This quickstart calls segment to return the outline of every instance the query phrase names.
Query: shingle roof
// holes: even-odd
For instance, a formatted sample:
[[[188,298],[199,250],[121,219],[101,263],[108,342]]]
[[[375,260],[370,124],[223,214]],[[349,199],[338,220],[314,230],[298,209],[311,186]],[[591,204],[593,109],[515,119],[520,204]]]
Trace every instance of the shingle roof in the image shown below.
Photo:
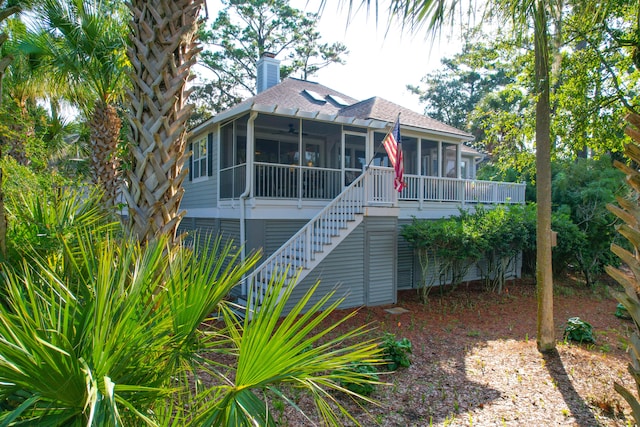
[[[442,132],[458,135],[465,137],[471,137],[471,135],[454,127],[445,124],[441,122],[379,97],[373,97],[368,99],[344,108],[340,112],[341,115],[352,116],[363,119],[376,119],[385,121],[394,122],[399,113],[401,125]]]
[[[221,115],[226,117],[228,113],[259,108],[277,107],[281,109],[290,109],[300,112],[323,114],[332,116],[368,120],[372,119],[387,122],[394,122],[399,112],[401,125],[458,136],[467,139],[472,139],[472,135],[387,100],[377,97],[361,101],[327,87],[318,83],[291,78],[287,78],[280,83],[242,102]],[[344,106],[338,101],[343,101],[350,105]]]

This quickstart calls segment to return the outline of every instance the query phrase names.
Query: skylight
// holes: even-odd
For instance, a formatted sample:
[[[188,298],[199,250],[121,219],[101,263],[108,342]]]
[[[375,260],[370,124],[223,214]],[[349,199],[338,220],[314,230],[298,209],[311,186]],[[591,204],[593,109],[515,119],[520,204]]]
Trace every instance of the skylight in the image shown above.
[[[328,95],[329,98],[339,105],[343,106],[347,106],[351,104],[339,96],[337,95],[329,94],[331,95]]]
[[[310,97],[314,100],[320,102],[324,103],[327,101],[319,94],[311,90],[306,89],[305,88],[304,93]]]

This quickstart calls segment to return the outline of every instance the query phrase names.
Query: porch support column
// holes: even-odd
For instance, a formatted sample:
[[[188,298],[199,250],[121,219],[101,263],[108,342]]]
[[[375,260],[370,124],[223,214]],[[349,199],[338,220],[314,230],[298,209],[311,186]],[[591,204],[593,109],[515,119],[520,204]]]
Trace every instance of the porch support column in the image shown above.
[[[239,196],[240,202],[240,229],[241,259],[243,263],[246,258],[246,220],[245,218],[246,200],[247,196],[254,197],[253,170],[255,150],[254,123],[258,113],[254,111],[251,114],[247,122],[246,160],[246,167],[245,174],[246,180],[244,192]],[[241,294],[248,295],[248,285],[245,277],[243,277]]]
[[[345,163],[346,142],[346,138],[343,125],[341,125],[341,140],[340,144],[341,144],[340,150],[341,150],[340,158],[341,180],[339,188],[340,188],[340,192],[344,189],[346,176],[345,171],[346,164]]]
[[[461,172],[462,159],[461,155],[462,149],[462,145],[461,143],[456,145],[456,175],[458,179],[462,179]]]
[[[442,165],[443,161],[442,150],[442,141],[438,141],[438,145],[437,149],[438,155],[438,162],[437,160],[438,169],[437,176],[442,178],[443,174],[443,170]]]

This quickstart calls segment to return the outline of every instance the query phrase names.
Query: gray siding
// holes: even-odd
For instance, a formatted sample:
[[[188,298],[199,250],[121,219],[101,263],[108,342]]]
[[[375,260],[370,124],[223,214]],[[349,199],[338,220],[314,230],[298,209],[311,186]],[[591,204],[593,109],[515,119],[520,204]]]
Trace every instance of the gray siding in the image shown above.
[[[303,280],[297,285],[287,306],[289,311],[298,299],[319,280],[320,284],[310,302],[315,302],[332,290],[337,289],[333,299],[345,297],[339,308],[348,308],[366,305],[376,305],[396,303],[396,268],[397,222],[396,218],[378,217],[366,217],[364,221],[343,241]]]
[[[217,144],[218,140],[217,131],[211,133],[213,140],[213,148],[210,152],[212,169],[207,178],[203,180],[195,182],[188,179],[184,180],[183,185],[185,190],[181,204],[181,207],[186,210],[197,208],[212,208],[217,206],[218,190],[218,153]],[[185,167],[190,167],[191,157],[185,163]]]
[[[192,234],[195,228],[195,218],[190,218],[187,217],[183,218],[178,227],[177,234],[182,235],[186,233],[188,238]]]
[[[398,234],[397,241],[397,289],[400,290],[410,289],[417,287],[416,282],[420,279],[419,270],[419,264],[413,250],[405,239],[401,236],[402,226],[406,224],[411,224],[412,220],[399,220],[397,230]],[[413,271],[416,267],[418,270],[418,275]]]
[[[220,225],[218,219],[210,218],[184,218],[179,227],[178,232],[181,233],[186,233],[186,242],[191,244],[195,243],[202,249],[206,244],[212,250],[220,233]]]
[[[378,305],[396,303],[397,239],[397,217],[366,217],[365,222],[366,231],[365,244],[365,258],[366,262],[365,281],[365,305]]]
[[[278,249],[303,227],[308,222],[305,220],[267,220],[264,230],[264,248],[265,254],[270,254],[274,252]]]
[[[267,220],[262,219],[258,220],[247,220],[247,237],[246,246],[249,251],[262,250],[263,257],[267,257],[276,251],[306,224],[307,220]]]
[[[233,241],[234,245],[239,247],[243,243],[240,240],[240,221],[231,219],[220,219],[220,233],[224,242]]]
[[[310,302],[314,303],[331,291],[337,289],[332,301],[344,296],[346,299],[341,303],[341,308],[361,306],[365,304],[364,291],[364,272],[365,268],[364,255],[364,224],[361,224],[343,241],[303,280],[295,288],[285,310],[289,311],[300,298],[320,279],[320,284]]]
[[[395,251],[393,250],[396,240],[394,230],[385,232],[367,233],[366,250],[367,255],[366,258],[368,265],[366,283],[367,281],[366,304],[370,306],[375,305],[390,304],[396,302],[395,271]]]

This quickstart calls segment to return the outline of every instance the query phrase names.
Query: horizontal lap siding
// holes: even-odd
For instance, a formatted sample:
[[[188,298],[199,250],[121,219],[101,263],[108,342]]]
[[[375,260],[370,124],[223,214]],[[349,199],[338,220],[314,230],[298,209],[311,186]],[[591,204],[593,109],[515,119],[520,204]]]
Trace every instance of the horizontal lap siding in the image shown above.
[[[215,240],[219,232],[219,220],[214,218],[197,218],[187,217],[182,220],[178,228],[178,233],[184,235],[188,244],[197,242],[202,244],[208,240]]]
[[[181,208],[185,210],[199,208],[212,208],[217,207],[218,189],[218,173],[217,169],[218,161],[218,151],[214,143],[218,140],[216,131],[213,134],[214,148],[211,152],[213,169],[212,173],[204,179],[195,182],[188,179],[183,180],[183,186],[185,190],[181,203]],[[190,168],[191,156],[185,164],[186,168]]]
[[[333,301],[340,297],[347,297],[342,303],[341,308],[361,306],[365,304],[364,293],[364,271],[365,267],[364,254],[364,226],[361,224],[343,241],[303,280],[296,286],[286,308],[287,312],[291,310],[294,304],[320,279],[320,284],[310,303],[315,303],[326,294],[336,288],[338,289],[332,300]]]
[[[267,220],[264,229],[264,253],[267,255],[271,254],[281,247],[285,243],[305,225],[308,222],[304,220]]]
[[[216,176],[212,176],[203,181],[201,181],[194,183],[185,181],[184,184],[185,192],[181,204],[181,208],[186,210],[200,208],[213,208],[217,206],[217,184],[215,180]]]
[[[219,232],[222,238],[225,243],[232,241],[234,246],[239,247],[241,246],[242,242],[240,242],[240,220],[224,219],[220,220],[220,230]]]

